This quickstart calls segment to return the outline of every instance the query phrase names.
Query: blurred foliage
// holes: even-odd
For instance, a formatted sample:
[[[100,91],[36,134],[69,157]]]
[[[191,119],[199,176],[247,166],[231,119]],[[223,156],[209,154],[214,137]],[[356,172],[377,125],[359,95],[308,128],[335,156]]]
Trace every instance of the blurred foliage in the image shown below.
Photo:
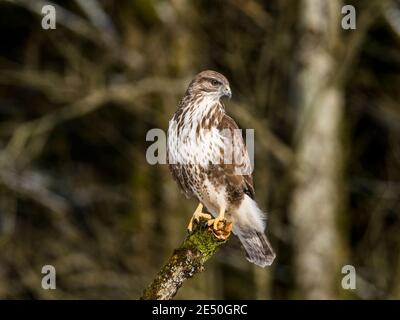
[[[206,272],[186,283],[177,298],[299,298],[294,276],[292,227],[288,218],[288,205],[293,189],[292,171],[298,113],[294,103],[296,96],[292,89],[299,46],[299,1],[283,0],[266,1],[254,0],[201,1],[167,0],[86,1],[93,7],[82,5],[82,1],[57,1],[57,30],[41,29],[41,14],[33,4],[40,5],[42,1],[2,0],[0,6],[0,192],[0,298],[138,298],[165,260],[185,236],[185,227],[197,203],[180,194],[165,165],[150,166],[146,160],[146,132],[153,128],[165,129],[191,77],[203,69],[214,69],[225,74],[231,82],[234,97],[228,104],[227,110],[243,128],[255,128],[256,149],[255,172],[256,199],[269,214],[269,232],[278,257],[272,268],[262,270],[247,263],[238,241],[234,238],[208,263]],[[345,247],[344,261],[357,267],[357,291],[338,290],[337,298],[400,298],[400,108],[400,38],[398,1],[384,0],[378,10],[362,1],[351,1],[357,8],[358,30],[341,32],[342,42],[335,57],[339,66],[343,60],[343,52],[353,51],[354,59],[341,71],[340,85],[345,96],[342,139],[345,153],[342,212],[338,212],[338,230]],[[47,264],[55,265],[57,272],[57,291],[41,289],[41,267]]]

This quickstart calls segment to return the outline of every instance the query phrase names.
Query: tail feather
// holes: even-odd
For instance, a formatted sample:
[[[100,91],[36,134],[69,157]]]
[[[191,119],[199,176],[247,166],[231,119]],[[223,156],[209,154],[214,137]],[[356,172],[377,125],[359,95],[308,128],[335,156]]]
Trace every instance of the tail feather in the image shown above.
[[[246,252],[246,256],[247,260],[259,266],[263,267],[271,265],[276,256],[267,238],[264,233],[265,227],[265,214],[260,210],[255,201],[246,195],[245,195],[243,200],[235,215],[236,219],[233,231],[239,238]]]
[[[237,234],[246,252],[246,257],[248,261],[262,267],[270,266],[273,262],[276,256],[265,234],[260,232],[253,229],[247,229],[237,228]]]

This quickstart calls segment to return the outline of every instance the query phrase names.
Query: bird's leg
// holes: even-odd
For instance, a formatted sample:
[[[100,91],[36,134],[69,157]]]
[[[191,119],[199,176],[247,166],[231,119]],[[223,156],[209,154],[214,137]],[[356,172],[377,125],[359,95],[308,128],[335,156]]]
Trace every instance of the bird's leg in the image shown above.
[[[213,225],[213,229],[216,230],[218,230],[219,223],[224,221],[225,219],[225,208],[221,206],[218,217],[214,219],[210,220],[209,220],[208,224],[209,226]]]
[[[214,234],[218,239],[222,240],[226,240],[229,236],[231,232],[233,226],[231,222],[227,222],[225,218],[225,207],[221,207],[219,213],[218,217],[214,219],[212,219],[208,221],[208,225],[212,227]]]
[[[194,221],[198,222],[200,218],[206,218],[204,219],[209,220],[212,218],[210,214],[204,213],[202,212],[203,208],[203,204],[201,203],[200,202],[194,213],[193,214],[192,218],[191,218],[187,228],[189,232],[192,232],[193,229],[193,225]]]

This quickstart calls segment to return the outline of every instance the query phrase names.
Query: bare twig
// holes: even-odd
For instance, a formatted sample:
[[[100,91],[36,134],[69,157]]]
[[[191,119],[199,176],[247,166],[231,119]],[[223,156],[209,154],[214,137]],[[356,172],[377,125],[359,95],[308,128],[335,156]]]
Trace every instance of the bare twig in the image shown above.
[[[33,199],[51,211],[64,214],[70,209],[66,200],[54,193],[50,192],[48,188],[46,188],[47,182],[43,176],[37,172],[30,171],[19,174],[9,169],[10,170],[0,170],[0,183],[16,193],[25,197]]]
[[[14,131],[12,136],[4,151],[1,152],[1,163],[13,161],[23,152],[30,153],[31,157],[38,153],[43,146],[47,136],[46,134],[59,124],[72,119],[84,116],[100,108],[110,102],[118,102],[131,103],[139,96],[156,92],[172,91],[181,86],[181,82],[175,82],[169,79],[149,78],[140,81],[134,84],[125,84],[102,88],[94,91],[82,99],[72,104],[47,114],[37,119],[23,123]]]
[[[383,6],[382,5],[383,15],[387,22],[391,27],[394,32],[400,37],[400,1],[398,1],[392,0],[394,1],[389,1],[385,2]]]
[[[246,123],[251,124],[253,129],[263,138],[259,140],[261,147],[270,152],[277,159],[287,166],[290,166],[293,162],[294,157],[292,149],[288,146],[282,141],[269,129],[267,125],[252,115],[242,106],[238,104],[231,103],[230,108],[234,115],[239,119]]]
[[[103,9],[99,3],[95,0],[74,0],[78,4],[88,17],[92,23],[100,32],[104,39],[105,43],[109,43],[110,46],[115,47],[119,41],[119,37],[116,30],[115,26],[110,18]]]
[[[33,13],[38,15],[42,15],[41,11],[44,6],[49,4],[53,6],[56,10],[57,14],[57,22],[61,25],[75,33],[91,41],[95,41],[99,39],[97,36],[97,31],[84,19],[75,14],[61,6],[53,2],[47,1],[38,0],[34,1],[26,0],[2,0],[25,8]]]

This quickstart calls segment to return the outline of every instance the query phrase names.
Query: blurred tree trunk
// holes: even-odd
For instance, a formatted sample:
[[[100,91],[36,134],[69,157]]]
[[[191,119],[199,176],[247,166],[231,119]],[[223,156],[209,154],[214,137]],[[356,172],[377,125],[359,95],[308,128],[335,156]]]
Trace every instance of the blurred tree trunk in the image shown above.
[[[341,1],[303,0],[300,7],[300,16],[301,36],[297,53],[298,71],[295,83],[296,107],[299,113],[296,136],[296,155],[295,186],[290,211],[290,217],[293,228],[294,256],[296,268],[295,276],[302,299],[329,299],[334,297],[337,277],[340,272],[338,264],[338,235],[336,227],[336,215],[340,209],[341,191],[339,187],[341,171],[342,147],[340,143],[340,126],[342,118],[343,100],[341,91],[333,80],[337,66],[335,51],[340,41],[341,15]]]

